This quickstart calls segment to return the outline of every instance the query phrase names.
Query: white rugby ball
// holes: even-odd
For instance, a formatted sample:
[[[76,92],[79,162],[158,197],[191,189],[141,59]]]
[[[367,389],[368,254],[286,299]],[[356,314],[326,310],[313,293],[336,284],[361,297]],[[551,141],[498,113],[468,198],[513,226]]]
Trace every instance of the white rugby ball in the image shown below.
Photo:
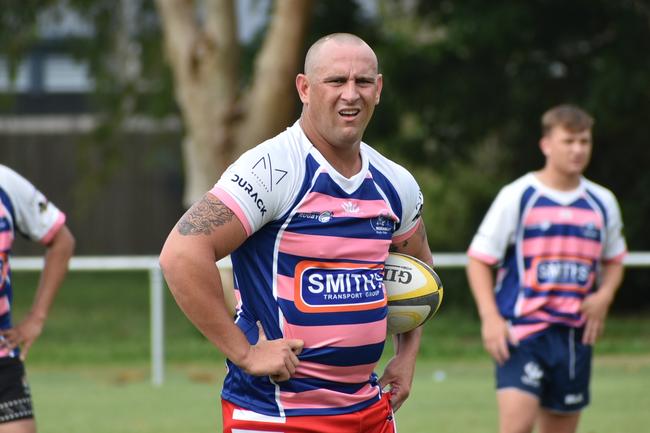
[[[443,286],[440,278],[430,266],[414,257],[399,253],[390,253],[385,263],[383,282],[386,289],[388,302],[387,333],[396,334],[407,332],[423,324],[436,313],[441,304],[443,296]]]

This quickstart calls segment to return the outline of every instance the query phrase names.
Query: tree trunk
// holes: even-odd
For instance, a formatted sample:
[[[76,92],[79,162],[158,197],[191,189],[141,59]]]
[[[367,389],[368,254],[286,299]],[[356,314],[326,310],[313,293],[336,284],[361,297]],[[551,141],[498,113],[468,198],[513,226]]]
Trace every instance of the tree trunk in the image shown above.
[[[164,28],[166,53],[174,75],[175,93],[186,128],[186,136],[183,142],[185,177],[184,203],[188,207],[210,189],[225,169],[242,152],[285,128],[294,111],[296,98],[293,84],[304,39],[304,35],[311,9],[311,0],[280,0],[276,2],[268,33],[257,59],[252,89],[246,94],[241,93],[239,54],[234,0],[206,0],[203,24],[196,20],[196,6],[193,0],[156,0]]]
[[[294,119],[299,100],[295,86],[295,75],[302,70],[303,47],[312,7],[312,0],[278,0],[276,4],[272,20],[261,50],[256,59],[252,87],[245,101],[246,112],[245,127],[239,128],[237,137],[238,151],[241,152],[277,134],[287,127]]]

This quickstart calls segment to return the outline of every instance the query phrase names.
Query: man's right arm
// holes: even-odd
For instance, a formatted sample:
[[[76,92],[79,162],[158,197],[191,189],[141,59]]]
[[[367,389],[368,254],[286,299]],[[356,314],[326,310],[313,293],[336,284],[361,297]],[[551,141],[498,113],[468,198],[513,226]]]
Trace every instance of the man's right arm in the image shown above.
[[[497,306],[494,294],[494,282],[493,271],[489,265],[475,258],[470,256],[466,270],[469,283],[477,308],[479,316],[481,320],[481,330],[483,343],[486,350],[498,364],[503,364],[509,357],[509,353],[507,342],[509,339],[514,345],[517,342],[511,339],[506,320],[501,315]]]
[[[276,381],[286,380],[293,374],[298,363],[297,355],[302,347],[302,341],[283,339],[268,341],[260,330],[260,340],[253,346],[233,321],[226,305],[220,273],[215,263],[232,252],[245,241],[247,236],[242,224],[232,211],[213,195],[207,193],[188,210],[168,236],[160,256],[160,264],[171,292],[179,306],[191,322],[229,359],[249,374],[259,376],[268,375]]]

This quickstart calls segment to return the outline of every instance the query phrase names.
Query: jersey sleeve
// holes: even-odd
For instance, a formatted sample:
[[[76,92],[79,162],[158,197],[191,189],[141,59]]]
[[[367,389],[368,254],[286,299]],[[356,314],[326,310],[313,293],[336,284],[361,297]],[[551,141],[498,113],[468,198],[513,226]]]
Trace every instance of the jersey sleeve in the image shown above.
[[[412,176],[408,176],[409,182],[408,187],[404,189],[405,192],[402,198],[403,202],[403,213],[400,226],[393,235],[393,242],[400,242],[411,237],[417,228],[421,215],[422,210],[424,203],[424,199],[418,184]]]
[[[627,247],[623,232],[623,223],[620,208],[614,195],[610,193],[609,199],[607,203],[608,213],[608,221],[606,229],[605,242],[603,250],[603,260],[606,262],[622,262],[627,252]]]
[[[513,190],[511,186],[505,186],[499,193],[491,205],[471,243],[468,252],[468,256],[476,259],[490,265],[494,265],[498,263],[503,259],[508,246],[514,242],[515,234],[517,227],[518,209],[519,195]]]
[[[14,207],[15,219],[15,226],[17,230],[33,240],[44,244],[48,244],[64,224],[66,219],[65,215],[25,178],[11,170],[7,170],[6,182],[8,186],[7,191],[11,198]]]
[[[225,205],[229,207],[241,222],[249,236],[266,224],[276,219],[286,211],[296,193],[297,187],[294,182],[299,178],[299,170],[286,148],[282,151],[282,146],[272,142],[266,142],[246,152],[226,170],[210,192],[221,200]]]

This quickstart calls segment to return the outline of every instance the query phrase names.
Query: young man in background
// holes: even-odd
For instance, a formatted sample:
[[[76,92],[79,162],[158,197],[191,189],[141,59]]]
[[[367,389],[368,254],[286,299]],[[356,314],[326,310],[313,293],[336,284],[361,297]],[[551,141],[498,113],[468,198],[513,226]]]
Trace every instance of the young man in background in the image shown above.
[[[623,261],[626,251],[626,244],[622,234],[622,220],[616,198],[609,190],[582,177],[591,157],[593,119],[579,107],[562,105],[548,110],[542,117],[542,137],[539,145],[546,160],[543,169],[525,175],[502,189],[491,206],[469,248],[468,278],[482,324],[482,337],[485,348],[496,362],[496,379],[500,433],[530,433],[539,421],[539,433],[572,433],[576,431],[581,410],[589,403],[589,387],[593,347],[603,330],[606,315],[623,277]],[[496,282],[491,270],[497,265]]]

